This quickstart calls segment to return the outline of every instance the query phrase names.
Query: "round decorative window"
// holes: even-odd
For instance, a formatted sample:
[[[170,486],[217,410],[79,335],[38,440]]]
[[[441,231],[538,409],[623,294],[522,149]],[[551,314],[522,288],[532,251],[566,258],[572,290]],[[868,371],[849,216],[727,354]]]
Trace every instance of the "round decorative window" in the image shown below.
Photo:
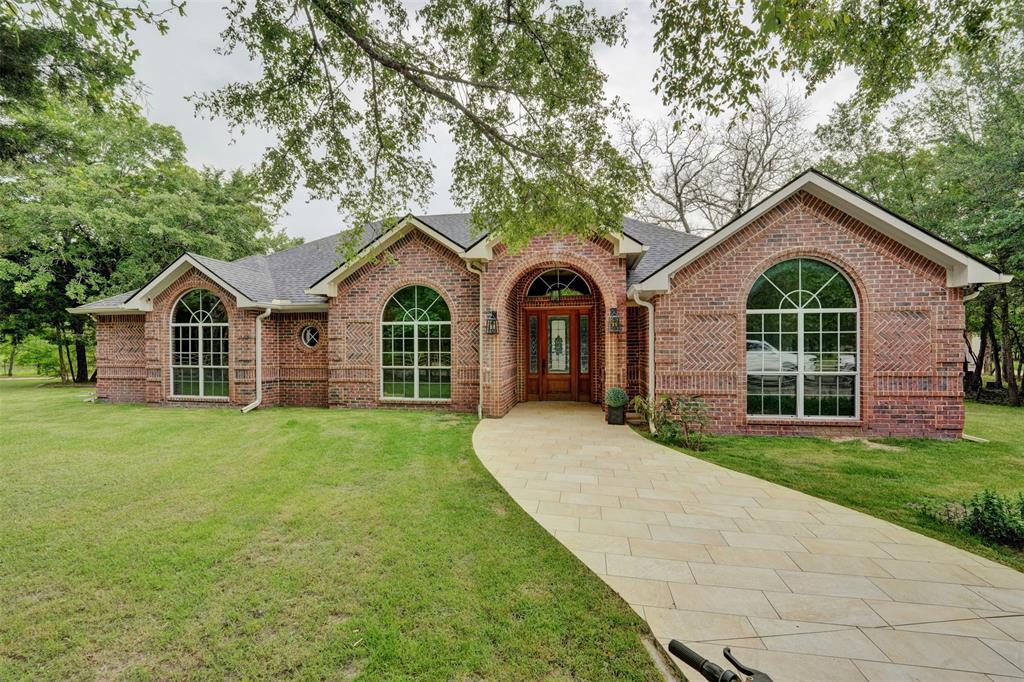
[[[308,348],[314,348],[319,344],[320,331],[316,326],[310,325],[303,328],[300,333],[300,338],[304,346]]]

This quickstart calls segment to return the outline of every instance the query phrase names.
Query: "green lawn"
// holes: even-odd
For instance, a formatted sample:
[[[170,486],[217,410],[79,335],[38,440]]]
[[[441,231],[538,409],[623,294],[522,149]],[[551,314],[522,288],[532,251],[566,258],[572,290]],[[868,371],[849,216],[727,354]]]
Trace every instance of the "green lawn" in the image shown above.
[[[1024,490],[1024,409],[968,402],[965,433],[991,440],[984,444],[963,441],[905,440],[887,439],[878,442],[901,448],[897,451],[870,448],[860,441],[840,442],[808,438],[739,437],[713,437],[705,452],[689,453],[731,469],[741,471],[859,510],[1024,570],[1024,553],[999,546],[987,546],[975,538],[923,517],[909,505],[928,499],[949,501],[965,499],[986,487],[1014,496]]]
[[[641,642],[647,628],[618,597],[515,505],[478,462],[471,449],[472,418],[431,412],[274,409],[243,415],[228,409],[162,409],[85,403],[87,388],[38,387],[38,381],[0,381],[0,678],[84,679],[253,678],[599,679],[659,677]]]

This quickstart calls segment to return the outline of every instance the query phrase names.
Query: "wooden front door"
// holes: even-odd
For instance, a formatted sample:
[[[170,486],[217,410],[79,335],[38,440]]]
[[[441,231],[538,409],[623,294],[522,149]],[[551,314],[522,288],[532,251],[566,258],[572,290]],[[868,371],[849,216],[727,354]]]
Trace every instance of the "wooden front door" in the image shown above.
[[[542,309],[526,309],[524,317],[526,337],[525,357],[527,400],[591,401],[592,313],[590,307],[558,307]]]

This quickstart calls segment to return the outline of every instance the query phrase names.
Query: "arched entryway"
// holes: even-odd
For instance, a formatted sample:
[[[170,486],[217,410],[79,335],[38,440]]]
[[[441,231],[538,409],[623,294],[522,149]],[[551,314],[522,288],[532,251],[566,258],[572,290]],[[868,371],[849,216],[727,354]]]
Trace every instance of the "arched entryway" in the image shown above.
[[[571,401],[600,404],[606,387],[625,384],[626,337],[625,262],[605,250],[601,244],[581,240],[577,243],[541,244],[513,254],[501,250],[482,276],[484,320],[488,320],[483,337],[481,372],[483,414],[496,418],[505,414],[517,403],[531,401]]]
[[[567,267],[541,267],[532,270],[522,277],[513,293],[519,297],[519,397],[519,401],[552,401],[597,402],[602,373],[603,309],[599,290],[584,273]]]

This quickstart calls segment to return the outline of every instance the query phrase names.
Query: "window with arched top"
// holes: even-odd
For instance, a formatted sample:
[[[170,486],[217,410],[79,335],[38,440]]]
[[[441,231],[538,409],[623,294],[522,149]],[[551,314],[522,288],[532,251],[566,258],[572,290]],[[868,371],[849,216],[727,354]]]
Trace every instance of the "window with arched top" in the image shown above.
[[[229,393],[228,366],[228,354],[229,346],[227,313],[220,299],[208,290],[194,288],[181,296],[175,305],[171,320],[171,391],[173,396],[184,397],[227,397]]]
[[[540,296],[545,296],[555,300],[565,297],[586,296],[591,294],[591,290],[585,279],[571,270],[559,268],[555,268],[546,271],[537,276],[531,283],[527,290],[527,296],[533,297]]]
[[[811,258],[797,258],[776,264],[763,273],[756,281],[748,295],[746,316],[747,414],[754,416],[775,416],[816,419],[827,418],[856,418],[858,411],[859,374],[858,305],[853,286],[841,272],[829,264]]]
[[[443,298],[430,287],[414,285],[399,290],[388,301],[383,310],[381,335],[382,341],[382,397],[397,399],[451,399],[451,318],[449,309]]]

